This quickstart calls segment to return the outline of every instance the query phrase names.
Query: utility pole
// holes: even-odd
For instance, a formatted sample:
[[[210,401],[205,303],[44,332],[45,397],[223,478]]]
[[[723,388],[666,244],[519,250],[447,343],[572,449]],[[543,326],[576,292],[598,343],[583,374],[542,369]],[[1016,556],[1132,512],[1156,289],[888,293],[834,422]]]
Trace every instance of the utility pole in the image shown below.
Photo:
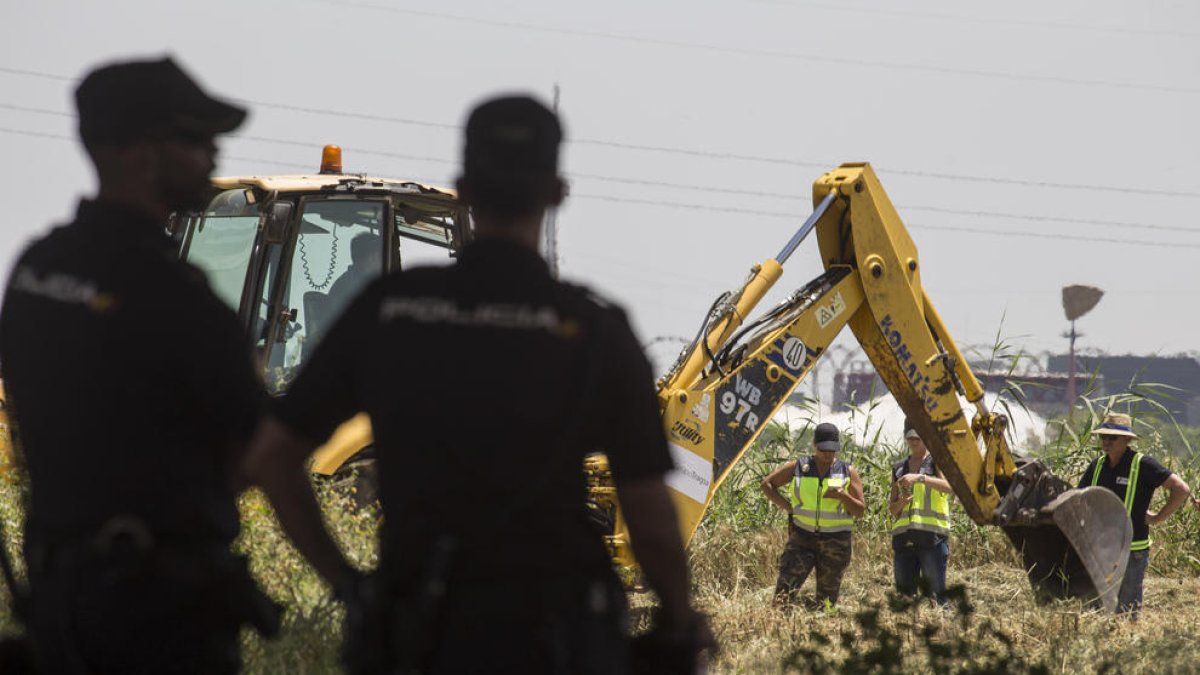
[[[1063,337],[1069,338],[1069,352],[1068,379],[1066,387],[1065,399],[1069,408],[1072,407],[1077,397],[1076,379],[1077,367],[1075,353],[1075,343],[1077,337],[1082,337],[1076,330],[1076,324],[1073,319],[1070,324],[1070,333],[1063,333]]]
[[[547,210],[543,228],[545,240],[544,244],[545,256],[551,273],[554,278],[559,278],[559,265],[557,245],[557,207],[552,207]],[[553,88],[553,100],[552,105],[553,111],[557,115],[559,110],[560,88],[556,82]]]
[[[1083,336],[1076,331],[1076,320],[1090,311],[1100,300],[1104,293],[1100,288],[1080,285],[1073,285],[1062,288],[1062,303],[1066,317],[1070,322],[1070,332],[1061,335],[1069,339],[1069,351],[1068,378],[1064,400],[1068,408],[1068,415],[1070,415],[1078,395],[1076,383],[1077,366],[1075,351],[1075,343],[1077,338]]]

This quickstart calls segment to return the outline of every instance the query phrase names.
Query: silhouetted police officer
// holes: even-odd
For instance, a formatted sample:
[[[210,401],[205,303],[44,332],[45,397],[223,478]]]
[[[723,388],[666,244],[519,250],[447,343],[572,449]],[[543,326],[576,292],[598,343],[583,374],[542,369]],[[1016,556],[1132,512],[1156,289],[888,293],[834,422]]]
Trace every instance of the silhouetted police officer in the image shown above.
[[[265,400],[242,332],[233,313],[209,290],[202,272],[180,261],[164,229],[170,211],[203,207],[216,152],[214,136],[237,128],[246,111],[209,96],[170,59],[109,64],[90,73],[76,89],[80,138],[100,177],[97,197],[81,201],[75,219],[31,244],[19,257],[9,281],[0,318],[0,360],[5,364],[5,385],[32,487],[26,551],[32,595],[31,631],[40,671],[75,673],[234,673],[239,667],[238,632],[262,598],[228,548],[239,530],[234,479],[238,461],[259,417]]]
[[[621,620],[626,607],[600,535],[588,523],[582,459],[593,450],[607,451],[637,556],[662,605],[659,635],[691,656],[712,641],[705,620],[689,607],[687,569],[672,505],[662,478],[672,466],[661,427],[650,368],[621,310],[595,299],[587,290],[555,281],[536,249],[544,211],[562,202],[566,188],[557,171],[561,130],[555,114],[528,97],[489,100],[474,110],[468,121],[459,197],[473,209],[475,236],[453,267],[414,269],[376,281],[347,309],[253,443],[247,472],[269,492],[287,531],[307,558],[347,597],[353,596],[354,575],[326,534],[301,471],[302,461],[344,420],[362,409],[370,413],[377,444],[383,519],[378,597],[364,624],[379,634],[349,653],[352,668],[371,673],[398,666],[402,672],[625,673],[629,657]]]

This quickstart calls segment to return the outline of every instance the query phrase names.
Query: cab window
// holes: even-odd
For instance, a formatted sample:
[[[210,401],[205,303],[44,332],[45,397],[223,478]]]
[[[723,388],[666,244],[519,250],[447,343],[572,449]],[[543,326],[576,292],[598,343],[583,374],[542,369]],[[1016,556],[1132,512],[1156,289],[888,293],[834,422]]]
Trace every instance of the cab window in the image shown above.
[[[362,289],[382,273],[384,256],[383,230],[385,203],[381,201],[313,199],[302,202],[297,238],[292,253],[289,270],[284,280],[283,301],[289,312],[295,310],[295,319],[286,321],[282,329],[282,341],[273,350],[267,381],[273,391],[283,391],[300,367],[312,354],[331,326]]]
[[[238,311],[257,232],[259,212],[244,189],[222,191],[209,204],[203,213],[188,218],[188,226],[181,243],[181,257],[205,272],[213,292],[234,311]]]
[[[408,269],[417,266],[449,264],[455,224],[454,212],[439,204],[430,204],[420,203],[415,201],[398,203],[395,212],[395,230],[397,235],[398,257],[400,269]]]

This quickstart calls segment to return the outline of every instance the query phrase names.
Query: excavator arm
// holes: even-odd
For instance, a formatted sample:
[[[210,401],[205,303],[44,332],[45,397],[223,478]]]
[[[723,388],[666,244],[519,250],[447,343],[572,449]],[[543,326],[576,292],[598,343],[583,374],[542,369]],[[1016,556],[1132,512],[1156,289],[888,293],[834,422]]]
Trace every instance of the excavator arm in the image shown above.
[[[850,328],[897,402],[915,425],[967,513],[976,524],[1002,526],[1023,557],[1029,578],[1038,592],[1051,597],[1095,597],[1112,609],[1124,570],[1132,529],[1121,501],[1102,487],[1074,490],[1037,461],[1012,456],[1005,434],[1007,419],[984,406],[982,389],[923,289],[918,251],[869,164],[846,164],[818,179],[813,186],[814,212],[777,256],[755,266],[742,288],[718,298],[695,339],[659,383],[659,401],[676,468],[666,479],[674,497],[685,542],[691,539],[717,487],[844,327]],[[782,273],[782,266],[805,238],[815,231],[825,271],[761,317],[747,324],[746,318]],[[603,457],[596,456],[586,466],[597,511],[610,528],[609,545],[618,563],[632,564],[625,528]]]

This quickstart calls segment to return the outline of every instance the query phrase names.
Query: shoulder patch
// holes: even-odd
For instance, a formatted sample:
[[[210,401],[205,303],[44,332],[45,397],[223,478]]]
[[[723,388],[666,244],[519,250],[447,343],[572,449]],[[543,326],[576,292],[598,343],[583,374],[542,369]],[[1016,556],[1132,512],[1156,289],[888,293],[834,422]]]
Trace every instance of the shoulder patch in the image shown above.
[[[38,270],[26,264],[20,264],[15,268],[9,287],[11,291],[28,295],[62,304],[82,306],[94,313],[102,314],[110,311],[120,304],[116,294],[100,289],[99,282],[64,272]]]

